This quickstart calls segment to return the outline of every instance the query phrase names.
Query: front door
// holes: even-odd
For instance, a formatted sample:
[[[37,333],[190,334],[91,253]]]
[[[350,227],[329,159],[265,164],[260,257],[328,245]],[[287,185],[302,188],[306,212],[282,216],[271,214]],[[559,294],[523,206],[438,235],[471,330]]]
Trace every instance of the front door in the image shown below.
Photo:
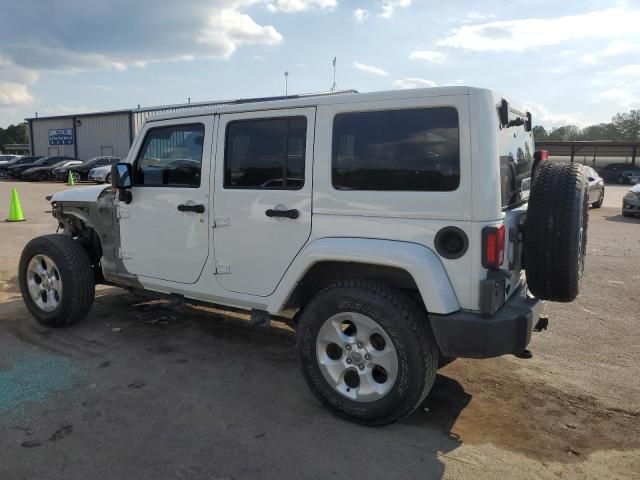
[[[315,108],[293,109],[221,115],[217,135],[215,189],[214,199],[215,213],[214,244],[216,278],[224,289],[235,292],[266,296],[272,293],[288,267],[309,238],[311,230],[312,170],[315,117]]]
[[[202,272],[209,253],[209,213],[210,208],[209,185],[213,124],[213,115],[186,119],[154,122],[147,123],[138,142],[133,159],[133,175],[132,200],[129,206],[120,201],[119,207],[121,242],[122,246],[120,255],[128,271],[139,276],[188,284],[195,283]]]

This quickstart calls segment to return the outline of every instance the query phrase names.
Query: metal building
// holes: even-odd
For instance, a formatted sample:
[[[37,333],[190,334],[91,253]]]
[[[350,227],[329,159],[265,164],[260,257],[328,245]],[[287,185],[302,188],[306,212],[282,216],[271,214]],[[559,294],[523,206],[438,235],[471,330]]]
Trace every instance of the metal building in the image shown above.
[[[48,156],[64,155],[84,160],[97,156],[107,155],[125,158],[136,135],[149,116],[176,111],[259,101],[267,101],[309,96],[304,94],[284,97],[253,98],[168,105],[151,107],[57,116],[27,118],[31,155]],[[355,89],[309,95],[331,95],[349,93],[356,93]]]
[[[125,158],[136,135],[147,118],[153,115],[185,109],[202,108],[219,104],[224,102],[203,102],[151,107],[56,116],[27,118],[30,143],[29,148],[31,155],[48,156],[64,155],[85,160],[92,157],[104,155],[115,156]]]

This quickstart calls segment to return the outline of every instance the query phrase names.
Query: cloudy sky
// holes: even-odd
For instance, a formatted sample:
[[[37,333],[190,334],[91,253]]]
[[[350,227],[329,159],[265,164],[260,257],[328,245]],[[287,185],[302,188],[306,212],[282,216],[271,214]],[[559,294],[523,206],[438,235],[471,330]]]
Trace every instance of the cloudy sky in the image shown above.
[[[640,107],[640,0],[446,0],[127,0],[0,0],[0,127],[34,114],[49,115],[165,104],[230,98],[284,94],[284,70],[288,70],[290,93],[328,90],[332,85],[331,60],[338,56],[338,87],[366,91],[460,84],[493,88],[529,104],[536,122],[549,127],[570,123],[582,125],[609,120],[615,112]]]

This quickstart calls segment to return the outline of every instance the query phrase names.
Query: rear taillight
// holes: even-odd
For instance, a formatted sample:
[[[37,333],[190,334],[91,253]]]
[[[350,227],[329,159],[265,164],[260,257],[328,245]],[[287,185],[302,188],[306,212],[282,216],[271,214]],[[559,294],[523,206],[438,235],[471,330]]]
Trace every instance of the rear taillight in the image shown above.
[[[534,160],[539,161],[547,161],[548,159],[548,151],[546,150],[539,150],[534,153]]]
[[[483,267],[497,269],[502,265],[503,261],[505,245],[505,229],[504,225],[497,227],[485,227],[482,232],[482,247],[483,251],[482,256],[482,263]]]

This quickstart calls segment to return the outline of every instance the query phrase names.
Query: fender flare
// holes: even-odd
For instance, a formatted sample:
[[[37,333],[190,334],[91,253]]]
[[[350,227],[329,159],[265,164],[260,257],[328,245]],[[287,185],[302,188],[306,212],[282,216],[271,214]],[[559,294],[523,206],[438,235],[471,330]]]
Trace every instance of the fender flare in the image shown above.
[[[281,311],[298,284],[313,265],[325,261],[332,261],[369,264],[403,269],[412,276],[418,288],[427,310],[432,313],[443,314],[450,313],[460,310],[459,302],[442,263],[437,255],[430,249],[422,245],[414,243],[388,240],[360,238],[324,238],[313,241],[304,247],[291,264],[268,303],[267,311],[273,313]]]

